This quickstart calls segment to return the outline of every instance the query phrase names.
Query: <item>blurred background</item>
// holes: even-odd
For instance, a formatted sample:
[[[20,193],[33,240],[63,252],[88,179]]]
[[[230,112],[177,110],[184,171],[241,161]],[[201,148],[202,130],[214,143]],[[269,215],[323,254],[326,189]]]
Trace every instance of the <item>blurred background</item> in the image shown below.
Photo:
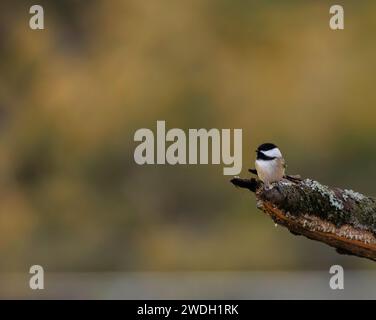
[[[1,1],[0,17],[0,274],[28,272],[31,265],[40,263],[48,272],[230,272],[323,270],[326,274],[332,264],[341,264],[345,269],[374,270],[376,265],[365,259],[339,255],[332,248],[291,234],[281,227],[275,228],[273,222],[256,208],[254,197],[244,190],[236,190],[222,173],[222,165],[137,166],[133,161],[134,133],[138,128],[151,128],[155,133],[157,120],[165,120],[168,128],[243,128],[243,176],[248,176],[247,169],[253,167],[255,147],[270,140],[280,146],[288,164],[288,172],[312,178],[328,185],[348,188],[375,196],[376,126],[376,92],[374,87],[376,70],[376,3],[372,1],[340,1],[345,10],[345,31],[332,31],[329,27],[331,1],[276,1],[200,0],[180,1],[92,0],[18,1]],[[29,7],[34,4],[43,5],[45,15],[45,31],[29,29]]]

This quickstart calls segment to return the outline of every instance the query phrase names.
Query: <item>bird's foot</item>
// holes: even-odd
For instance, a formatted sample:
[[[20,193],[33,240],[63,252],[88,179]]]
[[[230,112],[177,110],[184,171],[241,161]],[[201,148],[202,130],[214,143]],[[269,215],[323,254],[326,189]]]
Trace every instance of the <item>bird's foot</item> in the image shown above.
[[[274,185],[273,187],[273,184],[267,183],[264,184],[264,189],[265,191],[269,191],[269,190],[273,189]]]

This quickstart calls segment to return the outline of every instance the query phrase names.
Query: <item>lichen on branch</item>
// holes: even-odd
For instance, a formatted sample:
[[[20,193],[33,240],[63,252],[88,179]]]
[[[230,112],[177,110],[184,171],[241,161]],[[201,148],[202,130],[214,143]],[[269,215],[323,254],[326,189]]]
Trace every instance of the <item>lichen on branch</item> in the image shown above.
[[[351,190],[335,188],[331,188],[311,179],[284,179],[274,185],[272,189],[267,190],[263,187],[263,183],[257,179],[245,179],[235,178],[230,181],[236,186],[247,189],[255,193],[257,200],[257,207],[266,213],[278,224],[285,226],[294,234],[303,235],[311,239],[323,242],[336,248],[339,253],[345,253],[376,260],[376,200],[372,198]]]

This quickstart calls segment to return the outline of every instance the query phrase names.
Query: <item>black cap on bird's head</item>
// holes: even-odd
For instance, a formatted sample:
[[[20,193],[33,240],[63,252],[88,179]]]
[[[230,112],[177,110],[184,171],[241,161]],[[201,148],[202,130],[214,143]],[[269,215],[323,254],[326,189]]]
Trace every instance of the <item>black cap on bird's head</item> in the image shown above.
[[[275,144],[271,143],[264,143],[260,145],[255,152],[257,153],[257,159],[260,160],[272,160],[276,158],[277,156],[281,156],[280,152],[278,148]],[[273,150],[272,152],[267,152],[270,151]],[[276,151],[274,150],[275,148],[276,150]]]
[[[268,151],[273,149],[278,148],[275,144],[271,143],[264,143],[262,144],[257,148],[256,152],[263,151]]]

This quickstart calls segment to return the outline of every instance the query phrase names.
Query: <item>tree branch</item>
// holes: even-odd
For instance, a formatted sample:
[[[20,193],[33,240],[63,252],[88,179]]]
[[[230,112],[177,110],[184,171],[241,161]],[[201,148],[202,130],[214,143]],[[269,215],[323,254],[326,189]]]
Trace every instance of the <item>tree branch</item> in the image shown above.
[[[355,255],[376,261],[376,199],[361,194],[350,190],[344,190],[337,188],[330,188],[310,179],[301,180],[295,176],[289,176],[274,185],[273,189],[265,190],[261,181],[257,179],[247,179],[235,178],[230,181],[238,187],[247,189],[255,193],[257,201],[257,207],[271,217],[276,223],[285,227],[292,233],[296,235],[302,235],[310,239],[323,242],[337,249],[337,253]]]

